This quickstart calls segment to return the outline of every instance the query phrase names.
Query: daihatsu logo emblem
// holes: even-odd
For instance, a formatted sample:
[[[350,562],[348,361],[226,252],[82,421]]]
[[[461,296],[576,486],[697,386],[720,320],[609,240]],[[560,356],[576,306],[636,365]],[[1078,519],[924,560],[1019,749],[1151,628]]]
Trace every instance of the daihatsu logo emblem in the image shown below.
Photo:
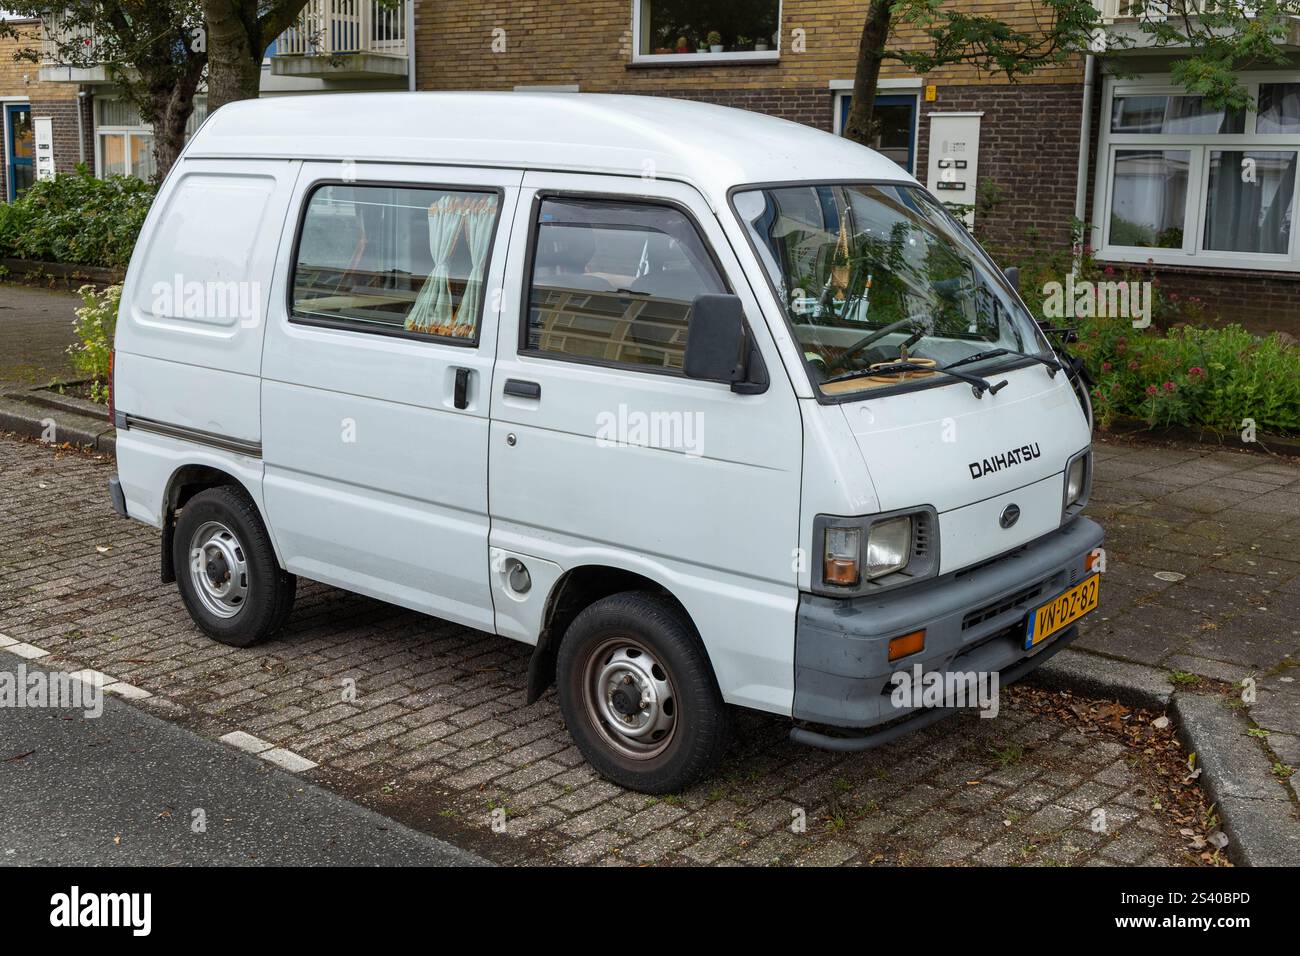
[[[1020,510],[1017,504],[1011,503],[1002,512],[999,519],[999,523],[1003,529],[1008,529],[1015,525],[1020,515]]]

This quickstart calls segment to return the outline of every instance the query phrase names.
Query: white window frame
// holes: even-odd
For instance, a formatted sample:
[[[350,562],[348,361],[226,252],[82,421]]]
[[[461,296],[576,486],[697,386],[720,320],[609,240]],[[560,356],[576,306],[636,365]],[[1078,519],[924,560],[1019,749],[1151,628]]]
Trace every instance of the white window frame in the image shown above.
[[[1246,111],[1244,131],[1239,134],[1210,134],[1204,135],[1115,133],[1111,131],[1113,103],[1115,96],[1136,95],[1187,95],[1187,89],[1172,83],[1167,73],[1134,79],[1106,78],[1099,125],[1091,237],[1096,257],[1100,260],[1228,269],[1288,272],[1300,271],[1300,182],[1293,189],[1289,246],[1287,254],[1232,252],[1203,249],[1210,171],[1210,153],[1214,150],[1291,150],[1300,153],[1300,132],[1288,134],[1256,134],[1256,110]],[[1133,149],[1183,150],[1190,153],[1182,249],[1118,246],[1110,244],[1110,226],[1115,154],[1118,150]],[[1252,101],[1257,104],[1260,84],[1300,82],[1300,70],[1251,73],[1243,79]]]
[[[737,64],[775,62],[779,60],[781,47],[784,39],[782,26],[783,0],[779,0],[777,14],[777,40],[775,49],[764,51],[742,51],[715,53],[704,52],[659,54],[640,54],[642,29],[643,25],[641,15],[642,0],[631,0],[632,14],[631,45],[631,62],[639,64],[666,65]]]

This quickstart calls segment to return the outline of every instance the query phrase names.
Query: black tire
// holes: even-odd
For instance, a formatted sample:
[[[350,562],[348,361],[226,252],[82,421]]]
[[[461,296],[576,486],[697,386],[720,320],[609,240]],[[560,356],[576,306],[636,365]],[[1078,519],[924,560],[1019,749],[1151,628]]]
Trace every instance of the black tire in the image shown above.
[[[623,592],[596,601],[580,613],[563,635],[557,657],[557,685],[560,707],[572,738],[593,768],[608,780],[640,792],[654,794],[678,792],[713,770],[725,754],[730,732],[729,716],[704,649],[691,622],[676,603],[656,593]],[[648,727],[670,719],[671,730],[633,742],[601,714],[632,723],[644,720]],[[638,706],[631,696],[619,696],[625,683],[631,688],[650,688],[656,704]],[[600,674],[617,674],[620,667],[632,668],[619,680],[601,683]],[[604,707],[596,695],[596,686],[620,688],[606,695]],[[638,667],[647,667],[645,675],[657,675],[648,682],[632,677]]]
[[[173,558],[178,588],[191,617],[204,632],[221,643],[238,647],[248,647],[272,636],[282,628],[293,606],[297,578],[280,568],[264,524],[254,504],[241,489],[223,486],[201,491],[186,503],[176,524],[173,542]],[[192,571],[191,548],[196,535],[215,526],[227,529],[231,537],[223,539],[243,563],[238,585],[246,590],[235,606],[225,607],[228,616],[215,612],[211,606],[224,604],[220,599],[205,599]],[[216,571],[224,569],[227,582],[232,578],[230,564],[221,564]]]

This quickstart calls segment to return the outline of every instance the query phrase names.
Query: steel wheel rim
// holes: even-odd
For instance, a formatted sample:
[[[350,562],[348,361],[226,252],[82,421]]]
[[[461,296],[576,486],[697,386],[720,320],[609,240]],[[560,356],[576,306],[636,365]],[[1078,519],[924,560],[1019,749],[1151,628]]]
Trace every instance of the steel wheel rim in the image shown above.
[[[231,530],[220,522],[209,521],[202,524],[191,537],[189,550],[190,562],[190,576],[195,594],[208,612],[223,619],[234,618],[248,602],[250,577],[246,550]]]
[[[593,725],[607,744],[623,756],[638,760],[651,759],[663,753],[674,737],[678,720],[677,700],[671,674],[645,644],[629,636],[619,636],[602,641],[588,656],[583,671],[582,690],[586,712]]]

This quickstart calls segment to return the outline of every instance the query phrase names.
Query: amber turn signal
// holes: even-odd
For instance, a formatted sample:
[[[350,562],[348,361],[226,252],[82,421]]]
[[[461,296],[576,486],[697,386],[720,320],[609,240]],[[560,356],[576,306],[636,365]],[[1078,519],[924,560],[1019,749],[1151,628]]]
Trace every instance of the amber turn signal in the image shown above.
[[[888,657],[891,662],[903,657],[919,652],[924,649],[925,630],[923,629],[890,640],[889,644]]]

